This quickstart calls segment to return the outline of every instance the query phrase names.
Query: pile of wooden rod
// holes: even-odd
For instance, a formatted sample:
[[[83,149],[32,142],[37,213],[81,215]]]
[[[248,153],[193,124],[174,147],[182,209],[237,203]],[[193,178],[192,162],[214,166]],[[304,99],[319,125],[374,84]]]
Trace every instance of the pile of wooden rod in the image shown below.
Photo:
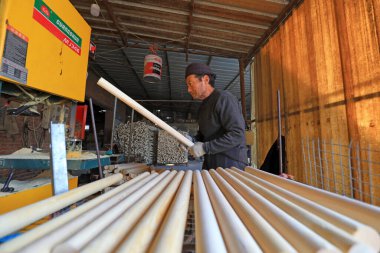
[[[181,252],[192,183],[194,188],[194,199],[196,246],[196,252],[361,252],[378,252],[380,248],[380,221],[380,208],[275,176],[248,167],[245,172],[234,168],[218,170],[187,172],[165,171],[159,174],[154,172],[150,174],[146,172],[127,182],[0,246],[0,252],[166,252]],[[43,217],[75,202],[101,188],[96,184],[109,185],[121,179],[122,175],[117,174],[69,192],[0,216],[0,237],[13,232]]]
[[[148,123],[141,121],[136,122],[132,122],[132,127],[130,121],[126,124],[121,123],[117,126],[115,130],[114,139],[115,143],[118,143],[121,150],[123,152],[127,155],[131,155],[137,161],[146,163],[150,164],[153,163],[155,154],[154,145],[155,137],[157,130],[157,128]],[[132,134],[130,133],[132,128]]]
[[[378,252],[380,248],[380,239],[379,235],[380,227],[380,208],[376,207],[282,178],[251,168],[246,167],[246,172],[234,168],[225,170],[221,169],[200,172],[195,172],[194,188],[196,228],[196,246],[197,252]]]
[[[150,168],[151,167],[146,164],[142,163],[127,163],[123,164],[119,164],[111,165],[104,166],[104,168],[103,172],[105,177],[109,177],[115,174],[120,173],[123,175],[123,180],[118,184],[124,183],[124,182],[134,178],[141,174],[145,172],[150,172]]]
[[[192,171],[183,172],[165,171],[160,174],[156,173],[150,174],[146,172],[106,193],[87,202],[51,220],[0,246],[0,252],[110,252],[114,251],[123,252],[146,252],[149,248],[151,252],[181,252],[191,188]],[[51,198],[28,207],[22,208],[4,215],[0,217],[0,237],[15,231],[49,214],[77,201],[84,187],[91,188],[95,187],[99,190],[95,182],[70,192]],[[121,174],[117,174],[99,181],[115,179],[121,180]],[[60,205],[61,201],[66,203]],[[45,212],[45,208],[50,209]],[[85,194],[81,197],[89,195]]]

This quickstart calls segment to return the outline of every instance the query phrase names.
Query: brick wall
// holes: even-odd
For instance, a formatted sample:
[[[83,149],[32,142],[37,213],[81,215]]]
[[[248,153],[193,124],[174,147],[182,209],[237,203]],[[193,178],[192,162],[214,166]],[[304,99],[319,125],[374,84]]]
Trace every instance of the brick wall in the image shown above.
[[[41,117],[16,116],[12,116],[7,118],[8,129],[6,130],[2,127],[0,127],[0,155],[7,155],[12,153],[24,147],[31,147],[29,146],[37,147],[37,141],[41,141],[41,135],[45,136],[44,137],[42,148],[46,150],[49,148],[50,140],[49,136],[48,131],[44,131],[40,126],[41,121]],[[38,171],[17,170],[13,178],[16,179],[23,180],[28,179],[35,176],[42,172]],[[0,182],[3,182],[9,173],[9,169],[0,169]],[[7,102],[4,98],[0,98],[0,109]],[[28,127],[23,127],[27,124]]]

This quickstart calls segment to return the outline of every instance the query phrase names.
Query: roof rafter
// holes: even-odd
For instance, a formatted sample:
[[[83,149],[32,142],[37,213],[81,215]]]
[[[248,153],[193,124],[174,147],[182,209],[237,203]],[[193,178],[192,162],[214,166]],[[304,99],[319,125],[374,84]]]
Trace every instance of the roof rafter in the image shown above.
[[[186,55],[186,63],[188,60],[188,54],[190,39],[191,34],[192,30],[193,21],[194,7],[194,0],[191,0],[190,4],[189,4],[190,9],[189,14],[188,29],[187,34],[185,47]]]
[[[128,42],[126,34],[124,30],[119,23],[113,11],[112,7],[109,3],[108,0],[103,0],[102,2],[106,8],[107,12],[114,24],[121,38],[124,47],[128,47]],[[145,94],[146,97],[150,98],[150,97],[137,72],[133,65],[129,59],[123,48],[122,47],[121,51],[125,58],[125,59],[130,67],[131,66],[132,71],[137,79],[139,84],[143,90]]]

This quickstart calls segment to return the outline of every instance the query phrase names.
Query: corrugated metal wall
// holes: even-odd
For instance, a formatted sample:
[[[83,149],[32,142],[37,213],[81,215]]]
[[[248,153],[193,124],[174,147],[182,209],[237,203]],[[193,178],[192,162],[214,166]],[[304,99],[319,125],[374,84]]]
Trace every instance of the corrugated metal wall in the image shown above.
[[[305,0],[293,13],[255,58],[254,68],[256,120],[257,120],[258,165],[261,165],[270,147],[277,137],[277,103],[276,90],[280,88],[281,94],[282,126],[286,137],[286,144],[289,173],[293,174],[300,181],[306,181],[303,173],[302,138],[318,138],[343,143],[358,142],[363,148],[370,144],[373,149],[380,150],[380,51],[379,47],[380,33],[380,0],[357,0],[353,1],[335,0]],[[371,157],[375,161],[380,161],[380,157]],[[360,154],[362,159],[366,159],[365,154]],[[353,161],[353,166],[360,166]]]

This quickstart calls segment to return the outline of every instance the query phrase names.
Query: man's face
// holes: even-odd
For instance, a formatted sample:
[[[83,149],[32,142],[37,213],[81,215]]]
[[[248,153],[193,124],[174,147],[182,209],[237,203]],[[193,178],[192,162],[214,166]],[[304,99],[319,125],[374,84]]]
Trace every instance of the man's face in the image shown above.
[[[193,75],[189,75],[186,79],[186,82],[188,91],[193,98],[194,99],[202,100],[206,97],[205,94],[207,86],[209,81],[209,77],[207,75],[203,76],[199,81],[199,78],[195,76],[197,75],[191,74]]]

